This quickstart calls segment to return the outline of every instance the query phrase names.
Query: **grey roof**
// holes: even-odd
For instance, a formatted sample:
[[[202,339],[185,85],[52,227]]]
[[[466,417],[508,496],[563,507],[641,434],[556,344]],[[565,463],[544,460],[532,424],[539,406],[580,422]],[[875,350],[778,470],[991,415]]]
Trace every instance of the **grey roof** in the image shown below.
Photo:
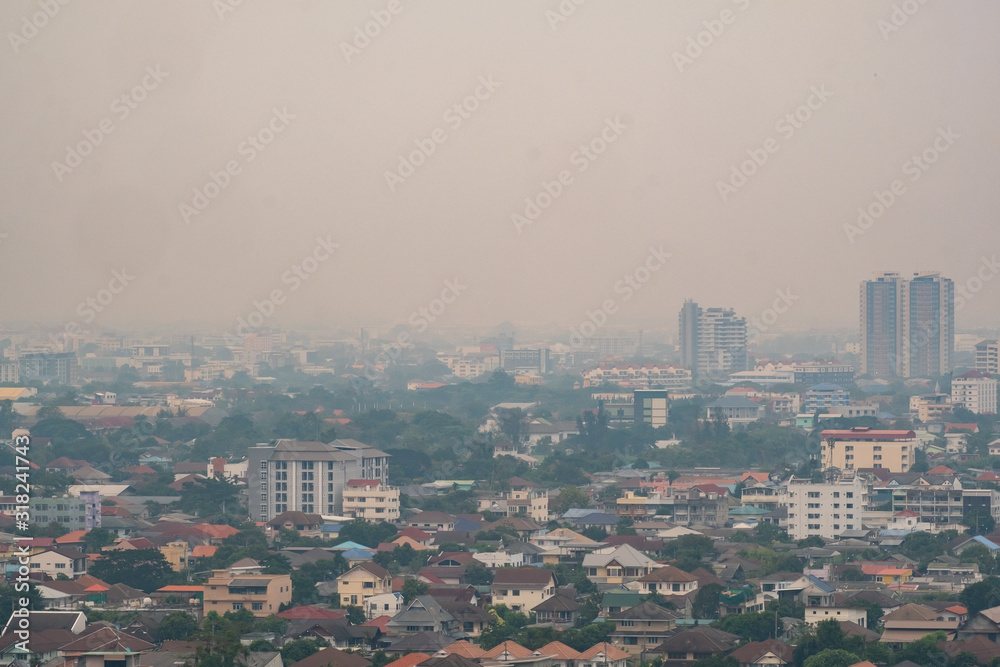
[[[724,396],[707,405],[707,407],[728,408],[754,408],[759,410],[762,406],[760,404],[743,397],[731,396]]]
[[[389,653],[396,653],[419,652],[427,653],[432,655],[438,651],[456,642],[456,640],[439,633],[429,632],[421,632],[411,636],[406,637],[395,643],[385,650]]]
[[[805,575],[813,584],[815,586],[825,593],[833,593],[836,589],[820,579],[813,575]]]

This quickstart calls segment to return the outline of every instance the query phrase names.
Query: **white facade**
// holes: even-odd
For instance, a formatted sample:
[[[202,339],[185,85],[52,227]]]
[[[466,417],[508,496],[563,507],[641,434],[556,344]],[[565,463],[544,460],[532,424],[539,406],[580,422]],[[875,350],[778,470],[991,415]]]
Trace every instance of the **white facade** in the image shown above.
[[[951,399],[953,405],[963,405],[972,412],[978,414],[997,414],[997,380],[979,372],[974,371],[953,379],[951,384],[952,394]]]
[[[819,484],[813,484],[804,479],[793,478],[789,480],[787,497],[788,509],[788,534],[794,541],[815,535],[827,539],[834,539],[846,530],[857,530],[862,528],[862,512],[868,507],[869,493],[868,485],[859,477],[855,477],[850,480]]]

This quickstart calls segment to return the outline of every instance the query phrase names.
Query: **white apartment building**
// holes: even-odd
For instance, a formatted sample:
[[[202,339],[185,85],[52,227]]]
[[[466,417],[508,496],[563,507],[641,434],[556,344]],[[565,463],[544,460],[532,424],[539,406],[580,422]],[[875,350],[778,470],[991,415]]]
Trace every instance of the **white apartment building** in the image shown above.
[[[583,373],[584,387],[598,386],[605,383],[613,383],[628,389],[665,389],[690,387],[692,379],[692,371],[673,365],[658,365],[649,363],[644,365],[634,364],[610,365],[603,365],[588,370]]]
[[[987,374],[974,370],[953,379],[951,385],[952,392],[951,399],[953,406],[963,405],[967,409],[976,414],[997,414],[997,379]]]
[[[259,444],[248,449],[248,464],[249,510],[252,521],[266,521],[286,511],[299,511],[309,514],[343,515],[344,494],[349,482],[357,480],[376,481],[386,486],[389,455],[355,440],[338,440],[328,443],[281,439],[273,446]]]
[[[399,519],[400,513],[400,492],[398,487],[391,487],[384,484],[380,479],[353,479],[348,481],[343,493],[343,515],[357,519],[364,519],[370,521],[395,521]]]
[[[984,340],[975,345],[976,355],[976,364],[975,369],[981,373],[987,373],[995,376],[1000,373],[1000,343],[996,340]]]
[[[846,530],[861,530],[862,512],[868,509],[870,494],[869,483],[859,475],[848,479],[843,478],[829,483],[813,484],[807,479],[791,478],[788,483],[787,501],[788,511],[788,534],[795,541],[814,535],[827,539],[834,539]]]

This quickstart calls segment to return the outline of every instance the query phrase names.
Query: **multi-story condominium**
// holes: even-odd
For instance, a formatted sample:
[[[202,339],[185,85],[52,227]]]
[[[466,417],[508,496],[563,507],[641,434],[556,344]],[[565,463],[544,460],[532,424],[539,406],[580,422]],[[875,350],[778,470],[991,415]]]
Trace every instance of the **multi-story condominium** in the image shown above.
[[[911,396],[909,402],[909,410],[916,415],[917,419],[923,422],[937,421],[952,413],[953,408],[951,396],[947,394],[933,394],[921,396]]]
[[[827,411],[832,414],[837,414],[844,418],[876,417],[880,411],[880,406],[876,403],[849,403],[849,404],[831,408]]]
[[[745,485],[741,493],[741,506],[749,506],[772,511],[787,504],[787,487],[768,481],[763,482],[748,478],[743,481]]]
[[[836,468],[842,471],[866,468],[884,468],[891,472],[907,472],[915,461],[915,452],[918,443],[914,431],[892,430],[873,430],[866,427],[855,427],[848,430],[828,429],[821,431],[821,463],[822,469]]]
[[[860,475],[849,478],[842,478],[828,483],[814,484],[808,479],[790,478],[787,487],[788,534],[794,541],[811,536],[818,536],[824,539],[834,539],[844,531],[861,529],[862,513],[869,509],[870,483]]]
[[[499,349],[499,367],[507,373],[528,372],[535,372],[541,374],[545,374],[549,372],[551,364],[550,359],[550,352],[548,348],[520,348],[516,349]]]
[[[746,370],[747,327],[745,318],[737,317],[733,309],[715,308],[703,309],[691,300],[686,300],[679,314],[679,331],[682,365],[691,370],[701,379]]]
[[[997,414],[997,379],[979,371],[973,370],[953,379],[951,385],[952,392],[951,399],[954,406],[961,405],[972,412],[979,414]]]
[[[478,511],[488,511],[496,515],[504,517],[522,515],[541,523],[549,521],[548,492],[535,483],[518,477],[514,477],[509,480],[510,490],[491,497],[479,498],[478,503]]]
[[[204,586],[204,613],[212,611],[222,614],[243,609],[249,610],[257,617],[264,617],[278,613],[280,606],[291,602],[291,580],[288,574],[260,574],[258,569],[255,573],[232,569],[226,570],[214,570]]]
[[[274,445],[256,445],[248,449],[249,512],[253,521],[265,522],[286,511],[299,511],[309,514],[342,515],[344,491],[351,480],[372,480],[386,486],[389,455],[354,440],[338,440],[328,443],[281,439]]]
[[[499,357],[497,353],[485,354],[479,354],[468,355],[439,354],[437,359],[448,367],[452,375],[461,378],[478,376],[493,372],[499,367]]]
[[[964,492],[960,481],[955,478],[938,483],[926,483],[899,486],[892,489],[892,503],[893,511],[897,512],[909,510],[920,515],[919,524],[960,524],[965,512]]]
[[[57,523],[67,531],[82,530],[88,530],[93,527],[100,527],[100,520],[95,525],[91,502],[85,499],[75,498],[30,498],[29,503],[29,510],[32,522],[40,526],[46,526],[51,523]]]
[[[669,407],[669,391],[649,389],[643,390],[637,389],[634,393],[634,420],[637,425],[644,423],[649,424],[655,429],[666,425],[668,421]]]
[[[805,400],[802,409],[804,413],[814,413],[818,411],[825,413],[836,407],[850,406],[850,395],[848,391],[837,385],[828,383],[821,383],[810,387],[805,393]]]
[[[19,381],[32,380],[50,381],[65,385],[77,384],[79,367],[76,354],[72,352],[61,352],[59,353],[35,353],[23,354],[18,357],[19,373]]]
[[[976,362],[975,369],[981,373],[987,373],[995,376],[1000,375],[1000,343],[996,340],[984,340],[975,345]]]
[[[344,490],[343,501],[343,515],[357,519],[364,519],[370,521],[397,521],[400,514],[400,492],[398,487],[391,487],[376,479],[353,479],[348,481]]]
[[[584,387],[597,386],[606,383],[613,383],[629,389],[673,389],[690,387],[692,379],[691,370],[672,365],[660,365],[649,363],[644,365],[634,364],[612,365],[602,365],[583,373]]]
[[[878,273],[874,279],[862,282],[860,288],[860,311],[862,358],[861,372],[875,377],[929,377],[947,373],[951,371],[954,346],[954,283],[934,272],[915,273],[909,280],[894,272]]]
[[[12,361],[0,361],[0,383],[8,383],[15,384],[20,382],[19,363]]]

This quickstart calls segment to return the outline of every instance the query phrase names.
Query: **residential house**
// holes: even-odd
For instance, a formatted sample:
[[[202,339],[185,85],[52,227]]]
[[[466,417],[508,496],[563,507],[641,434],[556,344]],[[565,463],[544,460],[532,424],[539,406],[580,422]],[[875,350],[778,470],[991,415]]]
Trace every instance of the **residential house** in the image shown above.
[[[125,633],[112,627],[105,626],[90,632],[84,632],[60,648],[60,653],[65,661],[78,667],[139,667],[143,656],[155,648],[154,644]]]
[[[616,623],[616,628],[610,636],[616,644],[620,644],[633,658],[638,658],[644,653],[662,644],[674,631],[680,614],[648,601],[610,615],[607,619]]]
[[[588,579],[597,584],[622,584],[637,580],[648,575],[653,572],[657,565],[655,561],[629,545],[625,544],[617,547],[611,547],[597,550],[584,556],[582,565],[587,574]]]
[[[729,651],[739,640],[739,636],[719,630],[710,626],[697,626],[677,633],[668,638],[660,645],[650,650],[648,654],[658,654],[663,656],[663,665],[677,667],[690,667],[695,661],[710,658]]]
[[[371,620],[383,615],[392,616],[396,615],[404,606],[402,593],[396,592],[391,592],[383,594],[369,597],[364,601],[363,609],[364,607],[366,619]]]
[[[574,592],[571,588],[568,592],[561,590],[554,595],[531,609],[536,615],[536,624],[549,624],[559,626],[573,626],[579,616],[578,612],[580,605],[575,598]]]
[[[279,575],[247,573],[245,568],[239,568],[240,560],[227,570],[214,570],[204,586],[204,612],[215,611],[221,615],[226,612],[247,609],[257,617],[265,617],[278,612],[281,605],[291,602],[291,578],[288,574]]]
[[[422,511],[410,517],[406,520],[407,525],[411,527],[417,528],[427,533],[434,533],[438,531],[454,531],[456,518],[452,515],[436,511]]]
[[[664,595],[686,595],[697,590],[698,586],[697,577],[672,565],[665,565],[654,570],[636,580],[629,588]]]
[[[30,560],[30,572],[42,572],[55,580],[62,573],[71,579],[75,579],[86,574],[87,568],[87,555],[77,550],[58,548],[49,548],[33,555]]]
[[[626,667],[629,659],[629,654],[621,649],[613,645],[606,642],[602,642],[593,646],[585,651],[579,654],[575,661],[576,667]]]
[[[749,642],[734,651],[728,656],[738,662],[740,667],[764,667],[792,665],[794,648],[777,639],[769,639],[761,642]]]
[[[345,573],[336,578],[337,590],[340,596],[342,605],[349,605],[364,606],[367,599],[392,592],[391,577],[389,572],[373,562],[365,562],[355,566]]]
[[[915,641],[928,634],[938,631],[943,631],[949,640],[954,639],[957,633],[959,622],[943,620],[943,615],[926,606],[914,603],[909,603],[882,617],[884,630],[880,641],[892,645],[900,645]]]
[[[440,605],[436,598],[426,595],[422,595],[415,598],[398,613],[386,624],[388,635],[399,637],[411,636],[423,632],[430,632],[448,635],[452,635],[460,629],[457,620]]]
[[[491,589],[493,604],[505,604],[514,611],[528,611],[551,597],[555,594],[556,582],[553,572],[547,569],[527,567],[514,569],[503,568],[496,571]]]

